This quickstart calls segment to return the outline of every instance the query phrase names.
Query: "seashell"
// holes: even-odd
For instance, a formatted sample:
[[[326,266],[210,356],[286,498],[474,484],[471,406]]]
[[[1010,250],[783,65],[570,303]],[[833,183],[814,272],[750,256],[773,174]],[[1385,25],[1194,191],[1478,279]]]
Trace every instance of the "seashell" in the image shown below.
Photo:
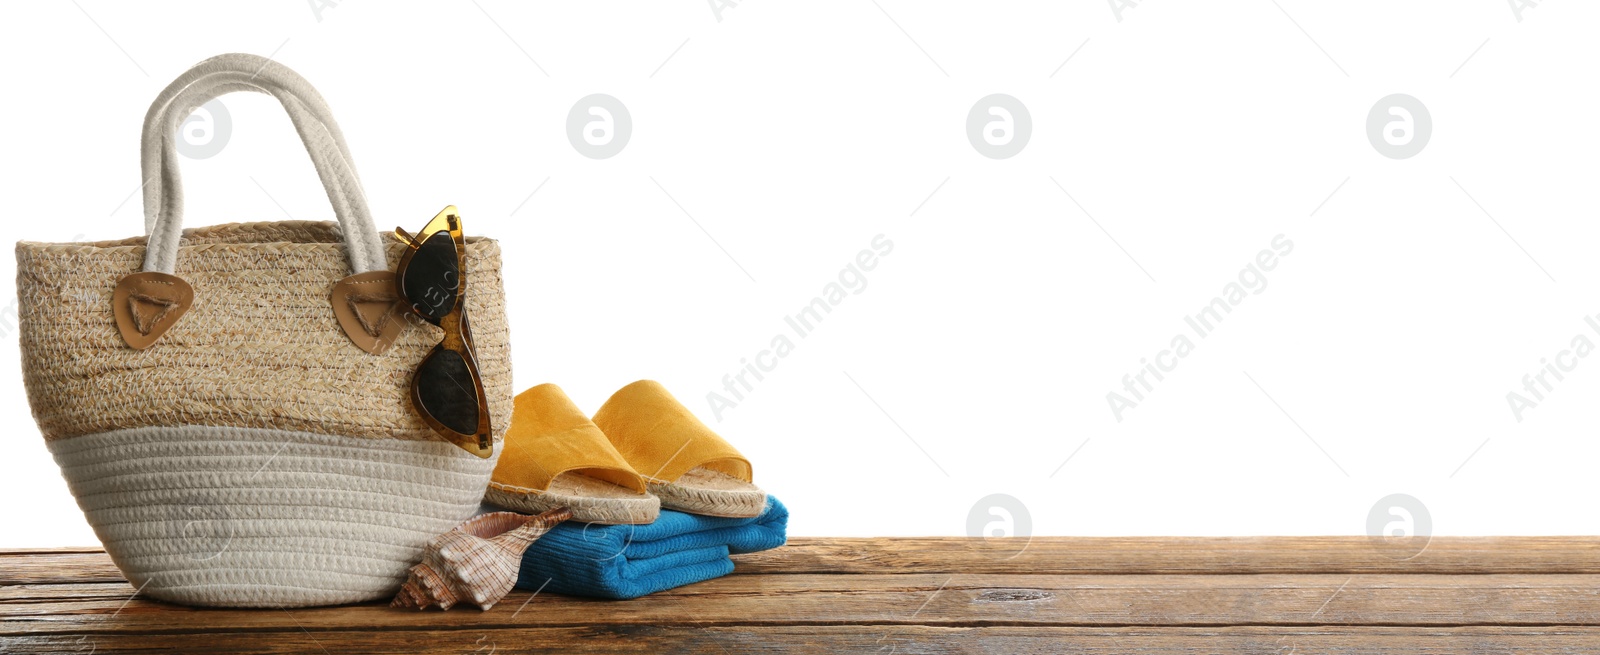
[[[516,581],[524,552],[534,541],[571,515],[567,508],[559,508],[534,516],[511,512],[496,512],[476,516],[432,540],[424,550],[422,561],[411,568],[406,580],[390,607],[414,607],[420,610],[436,605],[446,611],[459,601],[468,601],[486,611],[510,592]]]

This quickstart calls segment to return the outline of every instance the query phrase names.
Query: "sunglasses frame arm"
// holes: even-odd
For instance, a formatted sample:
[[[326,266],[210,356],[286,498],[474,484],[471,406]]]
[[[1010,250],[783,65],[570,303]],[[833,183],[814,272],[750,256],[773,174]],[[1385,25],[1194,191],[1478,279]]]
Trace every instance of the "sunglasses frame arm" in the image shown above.
[[[453,205],[438,214],[414,236],[397,226],[394,237],[408,246],[397,266],[395,280],[397,295],[406,299],[407,310],[421,319],[438,326],[444,331],[443,339],[419,364],[417,372],[413,374],[410,389],[412,403],[420,418],[442,438],[484,459],[493,455],[492,430],[486,398],[476,360],[475,350],[465,307],[466,285],[465,237],[459,213]],[[465,434],[446,426],[431,415],[422,401],[421,364],[444,350],[450,350],[460,355],[470,372],[478,406],[478,425],[473,434]],[[440,232],[447,232],[455,246],[457,261],[454,304],[446,314],[435,320],[419,310],[416,304],[404,293],[404,274],[412,257],[428,239]]]

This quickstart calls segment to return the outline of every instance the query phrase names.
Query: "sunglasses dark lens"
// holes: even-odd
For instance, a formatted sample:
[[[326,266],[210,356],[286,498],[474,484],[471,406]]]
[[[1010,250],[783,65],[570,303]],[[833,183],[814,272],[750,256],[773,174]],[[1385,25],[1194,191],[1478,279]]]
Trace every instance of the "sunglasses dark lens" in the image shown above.
[[[449,429],[461,434],[474,434],[478,427],[478,400],[471,374],[462,356],[453,350],[439,349],[423,361],[417,371],[417,383],[418,397],[426,412]]]
[[[407,300],[419,313],[436,323],[450,312],[455,303],[461,280],[455,243],[448,232],[441,231],[430,236],[412,256],[401,279],[401,289]]]

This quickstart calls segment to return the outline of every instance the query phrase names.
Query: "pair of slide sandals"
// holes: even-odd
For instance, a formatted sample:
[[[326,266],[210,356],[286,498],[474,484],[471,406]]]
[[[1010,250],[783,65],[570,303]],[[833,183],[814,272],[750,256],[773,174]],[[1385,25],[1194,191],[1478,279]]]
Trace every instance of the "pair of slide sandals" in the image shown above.
[[[504,440],[503,450],[484,498],[487,503],[527,513],[541,513],[561,506],[571,509],[573,521],[606,524],[644,524],[654,522],[661,508],[708,516],[744,518],[759,516],[766,506],[766,492],[752,484],[752,466],[738,451],[700,421],[657,382],[644,379],[621,388],[590,419],[554,384],[542,384],[515,396],[513,419]]]

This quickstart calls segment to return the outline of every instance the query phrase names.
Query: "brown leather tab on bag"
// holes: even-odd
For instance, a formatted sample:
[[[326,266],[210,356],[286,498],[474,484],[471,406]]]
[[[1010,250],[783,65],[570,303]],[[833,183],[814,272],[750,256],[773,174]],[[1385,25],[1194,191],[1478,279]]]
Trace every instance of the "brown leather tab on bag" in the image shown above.
[[[396,290],[395,273],[388,271],[372,271],[346,277],[335,285],[330,293],[330,300],[334,313],[347,336],[359,347],[372,354],[382,354],[397,340],[405,326],[405,308]]]
[[[192,287],[178,276],[157,272],[138,272],[123,277],[114,289],[113,298],[114,315],[122,337],[130,347],[141,350],[153,345],[191,306],[194,298]]]

